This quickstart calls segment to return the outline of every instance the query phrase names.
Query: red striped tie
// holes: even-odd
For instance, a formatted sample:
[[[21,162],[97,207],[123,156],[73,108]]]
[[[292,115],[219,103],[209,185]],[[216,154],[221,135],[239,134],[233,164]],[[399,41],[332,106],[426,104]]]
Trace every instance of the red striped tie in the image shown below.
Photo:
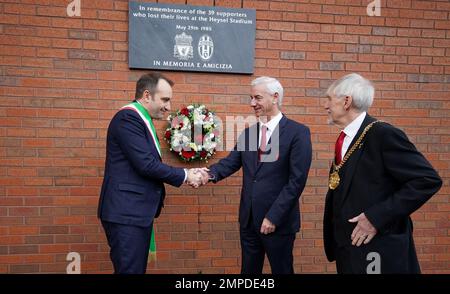
[[[342,130],[336,142],[335,149],[335,164],[338,165],[341,163],[342,157],[342,153],[341,155],[342,150],[342,146],[344,141],[344,139],[346,135]]]

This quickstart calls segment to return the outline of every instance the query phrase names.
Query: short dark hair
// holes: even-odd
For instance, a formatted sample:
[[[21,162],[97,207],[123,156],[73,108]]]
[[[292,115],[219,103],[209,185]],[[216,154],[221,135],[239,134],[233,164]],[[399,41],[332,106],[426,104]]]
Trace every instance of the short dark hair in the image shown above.
[[[174,84],[174,82],[162,74],[158,72],[150,72],[150,73],[142,75],[138,81],[137,80],[136,86],[135,99],[137,99],[141,98],[145,90],[149,91],[152,97],[154,96],[156,89],[156,87],[160,79],[162,79],[166,81],[170,84],[171,88]]]

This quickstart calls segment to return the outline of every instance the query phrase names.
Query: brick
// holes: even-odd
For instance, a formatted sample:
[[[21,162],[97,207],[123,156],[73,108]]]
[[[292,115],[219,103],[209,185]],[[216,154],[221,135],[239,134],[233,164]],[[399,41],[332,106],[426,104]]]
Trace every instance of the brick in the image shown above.
[[[74,30],[70,30],[69,33],[69,38],[75,39],[92,40],[96,40],[98,37],[98,32],[94,31],[88,31],[84,30],[82,31]]]
[[[360,24],[360,17],[358,16],[351,16],[347,15],[343,16],[339,15],[335,15],[334,18],[335,23],[340,24],[358,25]]]
[[[308,52],[307,55],[307,59],[310,60],[328,61],[331,61],[332,57],[330,53],[326,52]]]
[[[6,3],[8,4],[4,4],[3,12],[7,14],[21,14],[34,15],[36,12],[36,7],[32,5],[20,4],[10,4]]]
[[[68,51],[68,56],[69,58],[80,59],[97,59],[98,57],[98,52],[93,50],[81,50],[73,49]]]
[[[126,21],[127,19],[127,13],[123,11],[104,11],[100,10],[99,12],[98,10],[98,19],[105,19],[109,21]]]
[[[334,35],[333,38],[333,42],[336,43],[353,43],[357,44],[359,39],[358,36],[352,35]]]
[[[113,66],[111,62],[105,61],[86,61],[84,67],[89,70],[103,70],[101,71],[112,70],[113,68]]]
[[[289,22],[271,22],[269,25],[269,30],[273,30],[277,31],[281,30],[282,31],[293,31],[294,29],[294,24]]]
[[[39,58],[23,57],[22,60],[22,66],[39,67],[51,68],[52,66],[52,59],[48,58]]]
[[[35,236],[26,236],[25,239],[25,243],[28,244],[50,244],[54,243],[54,237],[50,235],[37,235]]]
[[[286,21],[292,21],[296,22],[307,21],[307,15],[303,13],[288,12],[284,12],[283,15],[282,19]]]
[[[109,31],[113,30],[113,22],[100,20],[84,20],[83,23],[83,28],[86,29],[96,30],[98,31],[105,30]]]
[[[20,18],[20,24],[22,25],[41,26],[50,26],[50,19],[49,17],[31,16],[21,15]]]
[[[37,264],[29,264],[25,265],[15,264],[10,266],[10,270],[9,272],[13,274],[35,273],[38,273],[39,271],[39,265]]]
[[[60,168],[61,167],[56,168],[48,167],[46,168],[38,168],[38,176],[64,176],[68,175],[68,169]]]
[[[306,23],[298,23],[296,24],[295,25],[295,31],[306,32],[320,32],[320,24]]]
[[[332,42],[332,35],[328,34],[314,33],[308,33],[308,38],[307,36],[308,41],[317,42]]]
[[[320,62],[320,69],[323,70],[343,70],[343,65],[342,63],[334,62]]]
[[[280,58],[283,59],[297,59],[304,60],[305,58],[305,52],[291,51],[283,51],[285,52],[281,52],[281,54]]]
[[[282,40],[293,41],[306,41],[307,37],[307,34],[305,33],[286,32],[285,32],[282,32],[281,37]]]
[[[112,48],[112,42],[110,41],[95,41],[87,40],[83,42],[83,47],[84,49],[101,50],[111,50]]]
[[[36,255],[32,255],[28,256],[23,256],[23,259],[24,263],[41,263],[39,264],[46,263],[50,263],[54,261],[54,257],[51,255],[42,255],[34,256]]]
[[[9,247],[9,251],[11,255],[18,254],[34,254],[38,253],[38,246],[36,245],[22,245],[18,246],[11,246]]]
[[[277,11],[275,10],[288,11],[295,11],[296,7],[295,3],[277,2],[270,2],[270,4],[269,9],[272,10]]]
[[[314,14],[310,13],[312,14],[308,14],[308,22],[313,23],[334,23],[334,16],[332,15],[318,14]]]

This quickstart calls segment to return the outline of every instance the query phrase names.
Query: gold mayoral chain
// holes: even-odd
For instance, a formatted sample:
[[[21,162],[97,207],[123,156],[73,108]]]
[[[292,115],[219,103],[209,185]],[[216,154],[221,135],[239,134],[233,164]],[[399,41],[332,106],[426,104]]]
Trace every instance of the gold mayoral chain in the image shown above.
[[[350,149],[345,155],[340,164],[338,165],[337,166],[333,160],[332,169],[332,171],[329,176],[329,187],[332,191],[333,190],[337,188],[340,182],[340,180],[339,171],[348,159],[352,154],[361,144],[366,134],[375,123],[379,122],[381,121],[374,121],[365,127],[365,128],[360,136]]]

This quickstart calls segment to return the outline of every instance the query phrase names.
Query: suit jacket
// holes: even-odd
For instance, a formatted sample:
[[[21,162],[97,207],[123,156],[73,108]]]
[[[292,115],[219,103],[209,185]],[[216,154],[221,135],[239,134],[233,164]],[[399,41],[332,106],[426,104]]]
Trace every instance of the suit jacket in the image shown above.
[[[174,186],[181,186],[184,180],[185,174],[184,169],[171,167],[162,162],[151,135],[143,120],[134,110],[122,109],[114,116],[109,126],[107,136],[105,171],[98,208],[98,217],[102,220],[116,223],[147,227],[151,225],[154,218],[159,216],[165,195],[164,182]]]
[[[361,145],[349,158],[339,173],[341,182],[335,190],[329,190],[326,197],[323,228],[325,252],[329,261],[335,260],[335,249],[342,246],[351,246],[355,257],[360,256],[362,260],[353,260],[348,262],[367,263],[366,256],[370,251],[380,253],[382,273],[408,273],[420,272],[412,236],[412,222],[409,216],[427,201],[434,194],[438,191],[442,184],[440,177],[430,164],[408,139],[404,132],[385,122],[380,122],[373,125],[366,135]],[[358,215],[363,212],[378,232],[374,238],[366,245],[360,247],[352,246],[350,236],[356,224],[348,222],[349,219]],[[357,140],[366,126],[376,120],[367,114],[350,147]]]
[[[260,133],[257,124],[245,129],[239,138],[238,143],[228,156],[209,168],[215,183],[233,174],[243,167],[243,180],[239,213],[240,227],[247,227],[252,216],[254,224],[260,227],[264,218],[268,218],[276,227],[275,234],[290,234],[299,231],[300,223],[299,198],[305,186],[311,162],[312,152],[311,147],[310,132],[307,127],[283,116],[269,141],[267,156],[271,157],[268,162],[258,162],[257,142],[256,137],[251,135]]]

